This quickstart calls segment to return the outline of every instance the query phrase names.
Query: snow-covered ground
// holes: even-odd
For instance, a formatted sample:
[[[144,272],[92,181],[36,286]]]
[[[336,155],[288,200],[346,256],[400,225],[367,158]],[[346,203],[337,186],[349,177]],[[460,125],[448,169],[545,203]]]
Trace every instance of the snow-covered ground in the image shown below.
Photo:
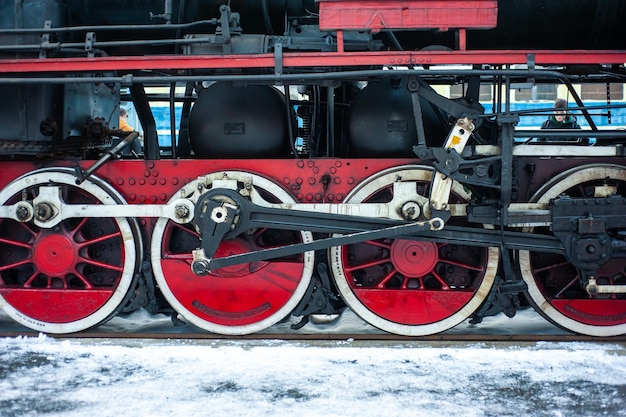
[[[435,343],[407,342],[388,344],[349,340],[308,343],[267,340],[244,341],[55,339],[43,336],[0,339],[0,415],[4,417],[32,416],[85,417],[152,416],[156,417],[321,416],[438,416],[626,416],[626,348],[623,344],[567,343],[498,344],[494,343]]]
[[[45,336],[0,339],[0,417],[43,416],[57,417],[188,416],[234,417],[243,416],[360,416],[601,416],[626,416],[626,345],[591,343],[533,343],[529,344],[400,342],[391,343],[346,340],[305,343],[270,340],[200,340],[176,339],[177,334],[203,332],[191,326],[175,327],[167,315],[154,315],[141,310],[131,314],[117,317],[98,328],[97,332],[163,332],[172,334],[172,340],[98,339],[57,339]],[[502,314],[485,318],[482,324],[472,325],[467,321],[445,332],[455,334],[565,334],[531,309],[525,309],[511,319]],[[290,318],[267,329],[264,333],[380,333],[347,309],[336,321],[326,324],[308,324],[296,332],[289,327],[298,318]],[[28,331],[1,312],[0,328],[6,331]]]
[[[174,327],[169,317],[139,311],[123,317],[117,317],[97,329],[104,332],[151,331],[172,332],[172,340],[100,339],[56,339],[43,335],[0,339],[0,416],[100,417],[143,416],[157,417],[320,416],[385,416],[494,416],[626,416],[626,344],[576,343],[504,343],[398,342],[392,343],[346,340],[305,343],[270,340],[201,340],[175,339],[177,333],[202,332],[189,326]],[[479,325],[461,324],[447,333],[514,334],[518,333],[551,334],[566,333],[547,322],[529,308],[510,319],[501,314],[487,318]],[[344,333],[349,332],[378,332],[347,310],[336,322],[320,325],[308,324],[298,332]],[[268,333],[293,332],[288,326],[297,319],[289,319],[268,329]],[[0,328],[19,331],[23,328],[0,313]]]

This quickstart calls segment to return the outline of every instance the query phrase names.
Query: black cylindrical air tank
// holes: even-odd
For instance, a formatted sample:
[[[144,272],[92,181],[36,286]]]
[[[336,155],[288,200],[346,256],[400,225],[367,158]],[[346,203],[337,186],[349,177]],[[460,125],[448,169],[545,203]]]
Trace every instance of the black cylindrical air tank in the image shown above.
[[[189,136],[191,146],[196,156],[216,158],[255,158],[289,156],[290,147],[287,131],[285,103],[283,95],[271,86],[256,86],[234,87],[226,83],[215,83],[202,91],[192,108],[189,121]]]

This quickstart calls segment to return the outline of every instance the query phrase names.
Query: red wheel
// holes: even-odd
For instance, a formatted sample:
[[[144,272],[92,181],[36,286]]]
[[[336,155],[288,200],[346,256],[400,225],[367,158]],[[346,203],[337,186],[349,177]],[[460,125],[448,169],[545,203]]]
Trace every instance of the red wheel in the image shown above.
[[[626,294],[622,293],[591,295],[582,287],[578,271],[564,256],[548,253],[520,251],[518,255],[521,274],[529,289],[528,294],[537,311],[553,323],[569,331],[595,336],[612,336],[626,333]],[[572,169],[559,175],[539,190],[531,202],[548,203],[550,199],[563,195],[574,197],[591,197],[613,192],[626,197],[626,168],[610,165],[592,165]],[[626,262],[624,258],[612,257],[597,271],[597,282],[601,285],[626,285]],[[547,228],[535,228],[534,233],[550,233]],[[624,230],[609,229],[610,234],[623,234]]]
[[[423,335],[441,332],[458,324],[469,316],[478,308],[489,292],[497,270],[499,254],[497,249],[443,244],[424,241],[381,239],[345,246],[332,248],[330,252],[333,274],[339,290],[349,307],[362,318],[371,324],[388,332],[407,335]],[[413,205],[426,206],[433,171],[430,167],[415,166],[395,168],[375,175],[367,180],[346,198],[346,203],[392,203],[395,194],[402,192],[403,198],[398,201],[411,200]],[[450,203],[461,203],[468,200],[470,196],[464,189],[454,184]],[[451,223],[460,224],[460,220],[452,220]],[[403,185],[397,188],[394,183]]]
[[[254,333],[273,325],[288,315],[296,306],[304,294],[310,282],[313,264],[313,251],[302,255],[236,265],[219,269],[206,276],[197,276],[191,271],[192,251],[200,246],[199,234],[189,225],[180,225],[170,221],[160,220],[155,227],[152,243],[152,261],[156,279],[165,297],[177,312],[196,326],[215,333],[233,335]],[[269,229],[257,229],[231,240],[224,240],[218,248],[215,257],[220,257],[249,252],[255,250],[313,240],[310,232],[297,232]],[[233,186],[243,190],[246,184],[252,184],[255,191],[270,203],[294,202],[283,189],[263,177],[244,172],[220,172],[191,183],[180,191],[174,198],[190,197],[192,193],[185,190],[196,190],[203,185],[210,188],[217,179],[223,184],[225,178],[232,181]]]
[[[37,227],[32,221],[22,223],[7,219],[0,221],[0,304],[7,314],[20,323],[35,330],[51,333],[67,333],[80,331],[100,324],[116,313],[123,304],[124,298],[134,281],[137,254],[134,239],[138,236],[136,223],[123,218],[107,218],[91,219],[87,217],[67,219],[52,228]],[[47,169],[33,172],[14,181],[0,193],[0,203],[10,205],[24,199],[31,200],[38,196],[44,187],[54,186],[59,188],[62,201],[66,204],[112,204],[121,203],[122,199],[110,186],[96,178],[77,186],[71,170],[57,169]]]

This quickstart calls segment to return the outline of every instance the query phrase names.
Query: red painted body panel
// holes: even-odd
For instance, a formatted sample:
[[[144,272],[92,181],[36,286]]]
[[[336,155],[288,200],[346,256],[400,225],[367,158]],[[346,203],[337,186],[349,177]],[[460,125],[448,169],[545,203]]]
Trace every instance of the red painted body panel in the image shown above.
[[[378,1],[374,0],[354,1],[319,0],[320,26],[321,30],[366,30],[371,29],[374,33],[384,29],[433,29],[446,30],[450,28],[476,28],[480,29],[495,28],[497,21],[497,1],[489,0],[460,1],[456,0],[430,1],[426,0],[418,1]]]
[[[202,175],[223,170],[238,170],[254,173],[273,179],[292,195],[297,200],[303,202],[341,202],[348,192],[370,175],[388,167],[416,163],[414,159],[314,159],[305,160],[287,159],[257,160],[160,160],[156,161],[134,160],[121,160],[109,162],[94,174],[110,183],[123,195],[129,204],[150,204],[165,203],[184,185]],[[19,176],[33,170],[47,165],[34,162],[7,162],[3,163],[2,173],[0,177],[0,189]],[[72,166],[68,161],[56,161],[50,166]],[[321,181],[324,175],[329,175],[330,181],[326,187]],[[91,161],[81,161],[81,167],[88,168]]]

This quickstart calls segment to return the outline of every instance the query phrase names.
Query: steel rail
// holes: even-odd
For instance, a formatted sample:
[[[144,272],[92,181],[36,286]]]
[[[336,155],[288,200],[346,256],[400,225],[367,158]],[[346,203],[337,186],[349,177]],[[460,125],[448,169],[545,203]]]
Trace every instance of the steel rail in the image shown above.
[[[571,333],[557,334],[520,333],[510,334],[441,333],[423,336],[404,336],[385,333],[375,333],[371,334],[359,333],[332,334],[322,333],[309,334],[289,333],[258,333],[247,335],[223,335],[212,333],[185,332],[181,333],[163,332],[115,332],[101,331],[95,330],[69,334],[46,334],[46,336],[56,339],[142,339],[165,340],[272,340],[295,341],[344,341],[348,340],[363,341],[394,342],[405,342],[410,341],[421,342],[575,342],[618,343],[626,343],[626,335],[605,337],[581,335]],[[0,337],[37,337],[42,333],[33,331],[6,331],[0,330]]]

